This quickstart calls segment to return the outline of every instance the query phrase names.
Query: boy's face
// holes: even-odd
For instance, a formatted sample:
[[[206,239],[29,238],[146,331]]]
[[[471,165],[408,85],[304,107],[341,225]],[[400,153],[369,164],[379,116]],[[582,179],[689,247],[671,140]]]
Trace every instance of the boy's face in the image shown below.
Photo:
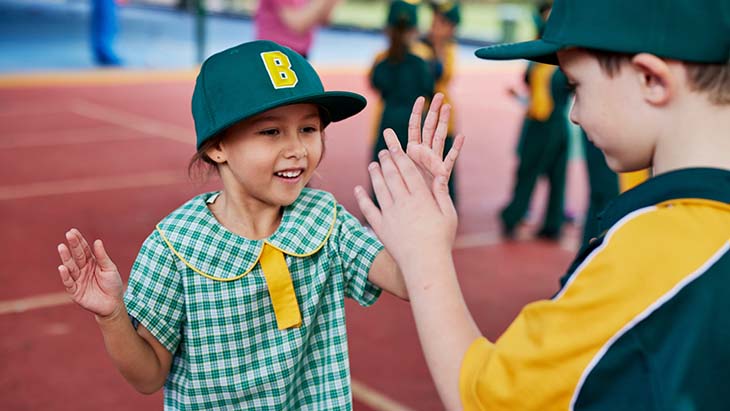
[[[288,205],[294,202],[312,176],[322,156],[323,150],[323,127],[318,107],[313,104],[295,104],[275,108],[243,121],[231,127],[219,147],[208,153],[211,158],[228,168],[228,172],[222,172],[225,188],[261,204],[279,207]],[[225,178],[226,174],[232,178]]]
[[[597,59],[587,51],[579,49],[570,49],[557,52],[560,66],[575,89],[575,95],[570,114],[571,121],[582,127],[590,139],[603,153],[610,168],[617,172],[633,171],[645,168],[651,165],[656,143],[651,124],[646,121],[650,116],[639,92],[636,73],[627,64],[611,77],[602,69]]]

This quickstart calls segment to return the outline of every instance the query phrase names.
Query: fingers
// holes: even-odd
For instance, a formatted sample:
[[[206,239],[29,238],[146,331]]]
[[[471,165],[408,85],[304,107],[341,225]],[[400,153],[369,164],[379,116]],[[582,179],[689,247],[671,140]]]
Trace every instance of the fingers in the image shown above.
[[[78,267],[84,267],[88,261],[85,254],[79,238],[76,234],[77,230],[72,229],[68,231],[65,235],[71,255],[75,262]]]
[[[79,269],[67,246],[64,244],[59,244],[57,248],[60,257],[63,265],[66,269],[68,273],[72,280],[77,280],[79,276]]]
[[[422,114],[423,108],[425,104],[425,97],[418,97],[415,102],[409,119],[408,132],[408,147],[412,144],[421,144],[421,124]]]
[[[87,261],[91,261],[93,257],[92,251],[88,243],[85,238],[80,232],[78,229],[74,228],[69,231],[75,236],[76,236],[80,243],[85,256],[87,260]]]
[[[437,93],[432,100],[426,118],[424,122],[422,138],[422,143],[428,147],[432,146],[433,139],[439,120],[439,115],[444,96],[442,93]]]
[[[58,268],[59,274],[61,278],[62,282],[68,293],[73,294],[77,291],[77,285],[73,279],[70,275],[68,268],[64,265],[60,265]]]
[[[462,148],[465,141],[465,137],[462,133],[455,136],[453,144],[443,162],[446,173],[446,178],[450,177]]]
[[[449,104],[445,104],[440,108],[440,113],[438,117],[438,123],[434,135],[432,143],[432,149],[437,155],[440,159],[443,158],[443,153],[446,137],[447,139],[450,114],[450,110],[451,108]]]
[[[377,162],[373,162],[368,167],[368,171],[370,175],[371,183],[376,198],[381,207],[387,207],[393,204],[393,200],[384,178],[382,171],[379,164]]]
[[[116,271],[116,266],[108,255],[101,240],[96,240],[94,243],[94,255],[100,268],[104,271]]]
[[[380,157],[381,164],[387,185],[394,198],[411,193],[416,193],[420,190],[428,190],[423,180],[421,173],[413,162],[402,150],[395,134],[396,133],[383,133],[389,150]]]
[[[358,205],[366,220],[376,233],[379,231],[382,219],[382,215],[379,209],[373,202],[365,190],[360,186],[355,186],[354,192]]]

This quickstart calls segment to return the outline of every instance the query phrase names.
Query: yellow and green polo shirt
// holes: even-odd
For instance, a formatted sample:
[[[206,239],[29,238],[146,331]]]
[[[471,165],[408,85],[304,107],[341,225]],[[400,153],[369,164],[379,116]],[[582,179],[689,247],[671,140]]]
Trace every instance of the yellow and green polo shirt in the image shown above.
[[[351,297],[364,307],[373,304],[382,291],[367,280],[370,266],[383,246],[327,192],[305,188],[296,201],[285,209],[278,230],[265,240],[250,240],[234,234],[218,223],[205,203],[218,193],[203,194],[190,200],[161,221],[144,243],[134,264],[125,296],[125,303],[130,315],[146,327],[173,355],[173,364],[164,388],[165,410],[348,410],[352,409],[344,297]]]
[[[608,231],[581,252],[562,281],[562,288],[551,300],[534,302],[526,306],[502,336],[494,344],[480,337],[469,348],[463,361],[460,379],[460,391],[465,410],[522,410],[639,411],[728,410],[727,386],[730,381],[730,212],[730,171],[698,168],[674,171],[657,176],[618,197],[603,214],[601,223]]]

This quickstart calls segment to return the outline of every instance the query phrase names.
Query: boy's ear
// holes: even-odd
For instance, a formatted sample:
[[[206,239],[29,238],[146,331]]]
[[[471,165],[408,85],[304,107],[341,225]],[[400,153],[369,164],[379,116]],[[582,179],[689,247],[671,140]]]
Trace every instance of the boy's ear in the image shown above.
[[[667,104],[675,94],[677,85],[677,79],[672,71],[666,61],[654,55],[646,53],[640,53],[631,58],[631,63],[638,78],[639,87],[644,100],[653,105],[662,106]]]

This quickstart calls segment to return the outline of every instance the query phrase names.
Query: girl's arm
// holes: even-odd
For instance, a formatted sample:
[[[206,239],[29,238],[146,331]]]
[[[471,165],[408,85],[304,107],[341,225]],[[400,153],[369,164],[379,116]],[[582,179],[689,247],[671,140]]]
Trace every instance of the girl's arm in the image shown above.
[[[449,113],[448,105],[439,109],[441,98],[438,94],[433,100],[421,134],[420,117],[423,104],[422,98],[415,103],[409,128],[408,156],[401,149],[397,138],[392,131],[385,135],[389,150],[380,156],[380,164],[372,163],[369,168],[373,187],[381,208],[376,207],[362,187],[357,187],[355,192],[360,208],[373,229],[397,262],[402,270],[425,357],[440,396],[448,410],[462,409],[458,386],[462,360],[469,346],[480,336],[480,332],[467,308],[458,283],[451,253],[457,225],[456,212],[450,199],[447,185],[448,177],[464,140],[463,135],[456,136],[453,150],[442,160],[443,141],[446,134]]]
[[[136,331],[128,316],[123,300],[123,284],[117,268],[107,254],[100,239],[94,242],[93,251],[85,239],[78,230],[73,229],[66,233],[67,244],[59,244],[58,251],[63,264],[58,267],[59,274],[68,294],[72,300],[85,309],[94,313],[105,342],[106,349],[115,365],[128,382],[141,393],[150,394],[159,390],[165,383],[172,361],[172,354],[155,339],[149,331],[140,325]]]
[[[395,261],[388,251],[383,249],[375,258],[368,274],[368,280],[382,289],[397,297],[407,301],[409,300],[407,288],[402,274]]]

